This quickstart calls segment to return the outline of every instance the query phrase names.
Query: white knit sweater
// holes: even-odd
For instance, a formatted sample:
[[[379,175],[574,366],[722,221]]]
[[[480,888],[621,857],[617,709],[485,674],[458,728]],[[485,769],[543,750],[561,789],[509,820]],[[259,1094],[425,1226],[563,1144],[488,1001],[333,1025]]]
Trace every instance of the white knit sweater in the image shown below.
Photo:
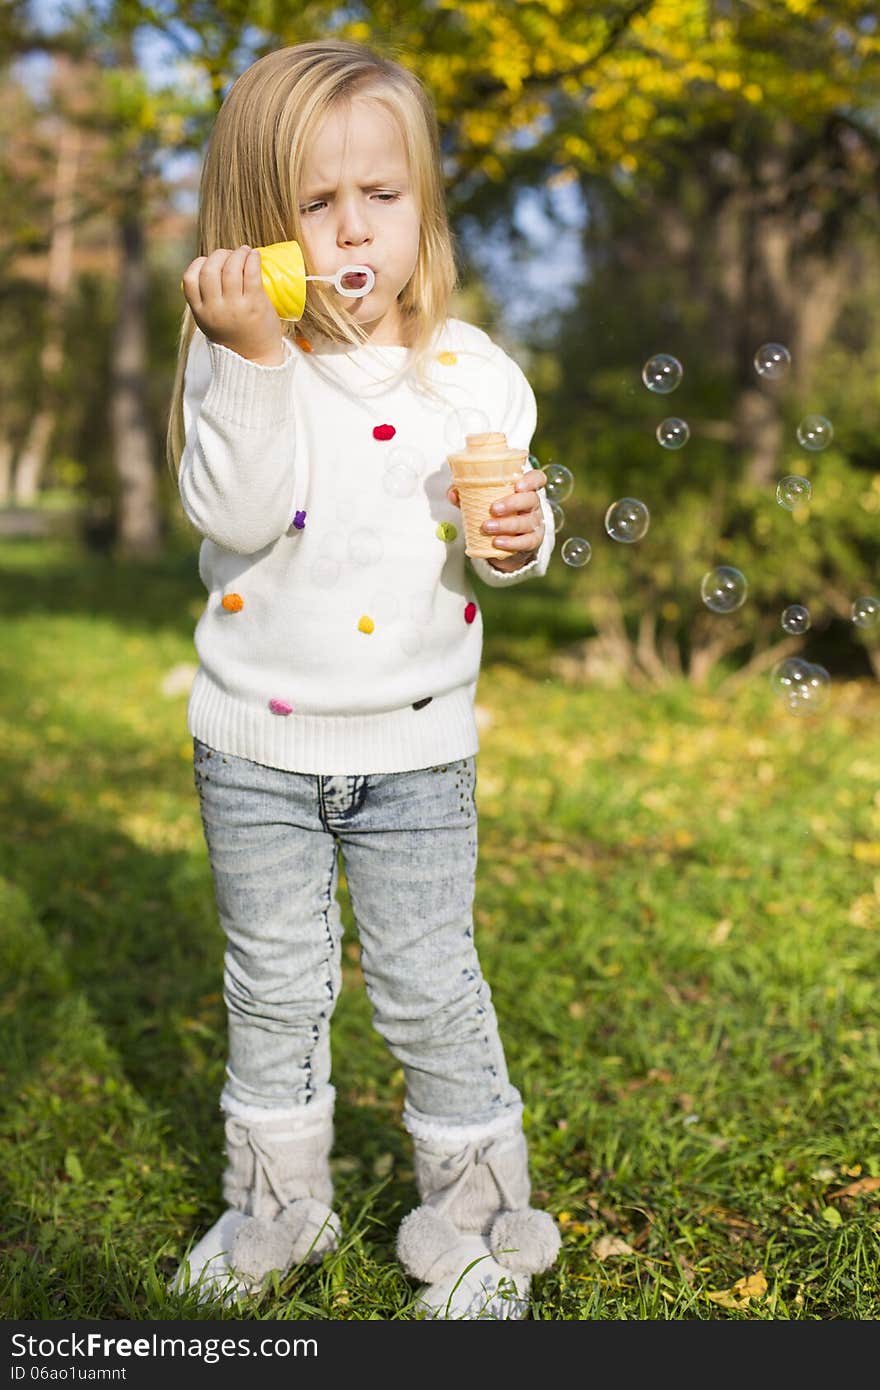
[[[178,478],[184,512],[203,537],[198,567],[209,598],[194,633],[199,665],[188,703],[189,732],[217,750],[283,769],[331,776],[406,771],[468,757],[479,749],[473,708],[483,640],[479,607],[465,562],[463,516],[445,497],[451,478],[446,459],[472,431],[503,430],[511,447],[529,448],[536,423],[535,396],[518,364],[481,329],[457,319],[447,320],[429,365],[436,400],[417,387],[407,347],[348,348],[318,339],[307,352],[285,340],[285,363],[272,368],[257,365],[195,333],[187,364],[184,399],[186,442]],[[485,584],[506,587],[546,572],[554,540],[552,512],[540,492],[547,534],[535,561],[508,575],[480,559],[466,562]]]

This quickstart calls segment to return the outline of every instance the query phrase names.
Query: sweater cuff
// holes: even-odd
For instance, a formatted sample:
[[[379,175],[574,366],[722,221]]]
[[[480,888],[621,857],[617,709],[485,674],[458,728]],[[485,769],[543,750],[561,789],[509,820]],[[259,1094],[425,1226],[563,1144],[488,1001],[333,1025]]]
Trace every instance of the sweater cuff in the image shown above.
[[[283,341],[284,363],[273,366],[266,366],[252,362],[227,347],[208,340],[212,371],[212,379],[202,404],[202,412],[244,429],[265,430],[276,428],[288,422],[294,416],[291,379],[296,351],[286,337]]]
[[[489,586],[496,587],[508,586],[532,575],[537,568],[540,551],[530,562],[512,571],[504,571],[494,568],[488,560],[481,557],[471,557],[471,564],[478,577]]]

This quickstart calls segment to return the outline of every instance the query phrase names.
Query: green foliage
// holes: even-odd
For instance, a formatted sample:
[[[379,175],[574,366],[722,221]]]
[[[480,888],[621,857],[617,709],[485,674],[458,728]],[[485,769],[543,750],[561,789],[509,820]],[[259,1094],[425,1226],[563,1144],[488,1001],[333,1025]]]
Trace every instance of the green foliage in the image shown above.
[[[524,1094],[535,1200],[555,1215],[565,1242],[559,1265],[535,1281],[533,1316],[540,1320],[872,1320],[880,1316],[877,1200],[880,1051],[874,987],[880,962],[880,754],[876,682],[836,680],[825,716],[791,720],[759,678],[725,699],[676,684],[658,693],[567,688],[553,677],[546,637],[578,632],[584,622],[580,579],[555,562],[547,581],[506,592],[478,587],[488,641],[478,694],[483,729],[477,792],[482,827],[476,917],[478,947],[497,1007],[512,1077]],[[0,552],[5,591],[15,595],[0,652],[0,732],[4,748],[0,850],[2,1314],[9,1319],[201,1319],[206,1310],[165,1290],[181,1255],[219,1212],[222,1132],[217,1105],[225,1057],[221,946],[191,769],[182,685],[163,695],[169,673],[193,661],[192,628],[202,602],[194,550],[148,567],[84,556],[68,546],[4,542]],[[344,989],[334,1016],[334,1077],[338,1092],[335,1182],[347,1238],[338,1254],[268,1285],[258,1304],[216,1314],[216,1319],[411,1319],[413,1290],[393,1255],[398,1220],[416,1201],[410,1149],[401,1122],[404,1076],[372,1028],[351,907],[342,878]]]

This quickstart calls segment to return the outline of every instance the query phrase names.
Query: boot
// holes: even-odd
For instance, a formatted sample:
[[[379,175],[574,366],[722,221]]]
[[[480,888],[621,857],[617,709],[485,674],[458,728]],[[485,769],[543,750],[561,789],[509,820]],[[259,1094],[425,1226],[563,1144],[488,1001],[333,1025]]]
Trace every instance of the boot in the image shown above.
[[[218,1297],[227,1305],[259,1290],[266,1275],[277,1269],[282,1277],[296,1262],[318,1263],[325,1253],[336,1248],[341,1232],[339,1221],[332,1209],[333,1189],[328,1160],[333,1141],[334,1087],[326,1087],[317,1100],[283,1111],[261,1113],[253,1108],[226,1111],[225,1134],[226,1166],[221,1187],[228,1208],[182,1263],[170,1285],[174,1293],[196,1287],[200,1303]]]
[[[398,1231],[397,1254],[408,1274],[423,1282],[417,1293],[417,1305],[426,1317],[437,1319],[526,1318],[532,1275],[550,1268],[560,1249],[560,1235],[550,1214],[529,1207],[530,1188],[526,1143],[519,1108],[484,1126],[453,1126],[431,1121],[406,1109],[403,1122],[413,1139],[416,1183],[423,1204],[405,1216]]]

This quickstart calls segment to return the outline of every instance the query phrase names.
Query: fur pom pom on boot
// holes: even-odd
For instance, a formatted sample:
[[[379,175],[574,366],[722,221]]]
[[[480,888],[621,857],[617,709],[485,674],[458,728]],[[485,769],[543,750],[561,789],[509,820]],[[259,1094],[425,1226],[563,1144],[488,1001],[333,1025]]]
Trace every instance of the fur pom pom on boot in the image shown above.
[[[229,1206],[181,1264],[170,1286],[175,1293],[196,1288],[200,1303],[218,1299],[227,1305],[258,1291],[266,1275],[277,1269],[283,1276],[295,1262],[318,1262],[326,1252],[335,1249],[341,1234],[339,1221],[332,1209],[333,1189],[329,1161],[333,1140],[334,1087],[327,1087],[312,1103],[277,1112],[226,1109],[225,1140],[227,1163],[223,1178],[223,1194]]]
[[[530,1189],[526,1143],[519,1109],[485,1126],[450,1126],[405,1112],[405,1124],[413,1139],[416,1182],[423,1204],[405,1216],[398,1231],[397,1254],[407,1273],[422,1283],[417,1295],[418,1307],[433,1319],[524,1318],[528,1313],[531,1276],[550,1268],[559,1253],[560,1235],[551,1215],[529,1206]]]

